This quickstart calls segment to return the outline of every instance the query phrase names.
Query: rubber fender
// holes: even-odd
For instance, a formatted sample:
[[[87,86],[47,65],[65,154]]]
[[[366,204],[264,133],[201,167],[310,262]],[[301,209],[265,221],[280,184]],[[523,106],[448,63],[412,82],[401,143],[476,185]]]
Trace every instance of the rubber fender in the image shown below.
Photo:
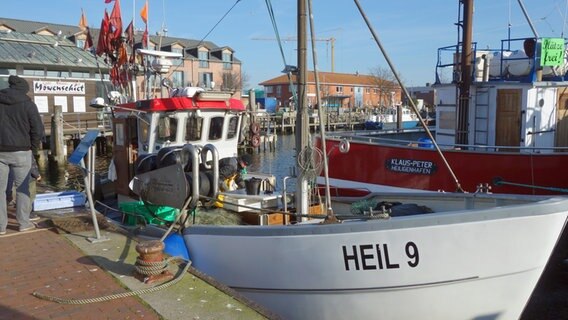
[[[255,122],[250,124],[250,131],[254,134],[259,134],[260,132],[260,127],[259,123],[258,123]]]
[[[251,145],[256,148],[257,147],[260,145],[260,135],[256,134],[252,136],[251,141]]]
[[[342,139],[339,144],[339,150],[341,153],[345,153],[349,152],[350,148],[350,142],[348,140],[344,139]]]

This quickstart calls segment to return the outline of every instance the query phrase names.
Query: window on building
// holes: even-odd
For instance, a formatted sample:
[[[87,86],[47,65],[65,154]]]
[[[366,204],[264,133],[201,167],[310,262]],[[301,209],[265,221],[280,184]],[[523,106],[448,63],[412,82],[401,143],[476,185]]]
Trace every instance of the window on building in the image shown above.
[[[45,77],[45,70],[41,69],[24,69],[22,73],[22,75],[27,76]]]
[[[81,49],[84,48],[86,40],[82,39],[76,39],[76,47],[81,48]]]
[[[276,94],[277,96],[281,96],[282,94],[282,86],[278,85],[277,87],[276,85]]]
[[[227,139],[231,139],[237,136],[238,134],[238,125],[239,117],[237,116],[232,116],[229,120],[227,136]]]
[[[274,86],[266,86],[264,87],[265,93],[269,94],[267,93],[272,93],[274,92],[273,87]]]
[[[90,78],[90,74],[91,73],[87,72],[71,71],[71,77],[74,78]]]
[[[157,143],[171,142],[176,142],[176,137],[178,120],[174,114],[170,114],[166,113],[161,115],[158,122],[158,132]]]
[[[223,126],[224,121],[224,117],[213,117],[210,122],[209,131],[209,140],[218,140],[222,138]]]
[[[232,54],[229,52],[224,52],[222,55],[223,65],[223,69],[228,70],[232,69]]]
[[[207,88],[211,88],[211,83],[213,80],[213,74],[204,72],[205,73],[199,73],[199,82],[198,86],[200,87]]]
[[[336,88],[336,92],[339,93],[343,93],[343,86],[337,86]]]
[[[204,50],[202,50],[198,52],[199,66],[201,68],[208,68],[209,66],[209,52]]]
[[[69,71],[61,71],[51,70],[47,70],[46,74],[48,78],[49,77],[55,77],[60,78],[65,77],[69,77]]]
[[[190,142],[200,141],[202,136],[203,121],[203,117],[192,116],[187,119],[186,126],[185,137],[185,141]]]
[[[374,94],[378,94],[379,91],[378,88],[374,88],[373,91]]]
[[[172,78],[173,86],[176,87],[183,87],[184,81],[184,72],[182,71],[176,71],[172,73]]]
[[[183,64],[183,57],[184,55],[183,48],[172,47],[171,51],[174,53],[178,53],[181,54],[181,58],[172,59],[172,64],[176,66],[184,65]]]
[[[365,93],[369,94],[370,92],[370,88],[366,88],[365,91]]]
[[[17,73],[16,74],[16,69],[0,68],[0,75],[16,75]]]

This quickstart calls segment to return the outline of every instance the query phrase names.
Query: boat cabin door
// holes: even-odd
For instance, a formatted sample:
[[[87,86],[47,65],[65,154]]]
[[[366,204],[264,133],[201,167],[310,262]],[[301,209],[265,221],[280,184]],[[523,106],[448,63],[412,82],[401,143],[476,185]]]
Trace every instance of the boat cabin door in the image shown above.
[[[137,121],[136,117],[128,117],[126,118],[117,118],[113,119],[113,134],[114,138],[113,149],[113,159],[116,171],[117,179],[115,183],[116,192],[122,195],[129,196],[133,195],[129,187],[129,183],[134,175],[135,165],[137,158]]]
[[[559,91],[558,101],[557,108],[557,117],[555,137],[556,138],[555,145],[557,147],[568,147],[568,88],[560,88]]]
[[[495,137],[495,146],[510,146],[519,147],[521,140],[521,103],[522,89],[499,89],[497,92],[497,97]],[[505,151],[519,151],[519,149],[508,149]]]

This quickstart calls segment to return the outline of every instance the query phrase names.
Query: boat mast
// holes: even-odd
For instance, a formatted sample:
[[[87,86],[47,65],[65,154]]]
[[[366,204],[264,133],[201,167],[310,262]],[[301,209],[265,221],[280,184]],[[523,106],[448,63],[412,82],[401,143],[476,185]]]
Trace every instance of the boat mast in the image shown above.
[[[463,28],[462,51],[460,65],[460,76],[458,104],[457,117],[458,115],[457,123],[456,144],[468,145],[468,117],[469,109],[470,89],[472,81],[472,31],[473,9],[473,0],[459,0],[463,5]]]
[[[296,189],[296,213],[308,214],[308,183],[306,174],[299,164],[301,160],[302,151],[308,147],[309,132],[309,122],[307,106],[307,93],[306,89],[307,75],[307,46],[306,25],[307,21],[306,6],[306,0],[298,0],[297,5],[298,16],[297,27],[297,40],[298,50],[297,54],[298,64],[297,84],[298,88],[298,97],[296,121],[296,164],[298,175]]]

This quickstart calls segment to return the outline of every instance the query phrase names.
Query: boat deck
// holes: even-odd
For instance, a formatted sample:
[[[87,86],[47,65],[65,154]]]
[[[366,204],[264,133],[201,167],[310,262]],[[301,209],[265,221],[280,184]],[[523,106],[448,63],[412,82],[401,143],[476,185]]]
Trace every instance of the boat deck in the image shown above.
[[[160,291],[102,302],[82,304],[62,304],[37,298],[31,294],[37,292],[50,296],[68,299],[87,299],[152,287],[161,283],[145,284],[133,276],[137,241],[111,224],[99,223],[102,238],[108,238],[108,241],[92,243],[86,239],[96,236],[88,212],[84,209],[61,209],[54,211],[38,212],[41,217],[36,230],[25,232],[18,232],[13,208],[9,208],[9,223],[6,235],[0,236],[0,243],[4,255],[0,262],[0,318],[5,319],[214,319],[267,319],[274,318],[267,312],[193,269],[174,285]],[[168,267],[175,276],[183,266],[176,263]]]

